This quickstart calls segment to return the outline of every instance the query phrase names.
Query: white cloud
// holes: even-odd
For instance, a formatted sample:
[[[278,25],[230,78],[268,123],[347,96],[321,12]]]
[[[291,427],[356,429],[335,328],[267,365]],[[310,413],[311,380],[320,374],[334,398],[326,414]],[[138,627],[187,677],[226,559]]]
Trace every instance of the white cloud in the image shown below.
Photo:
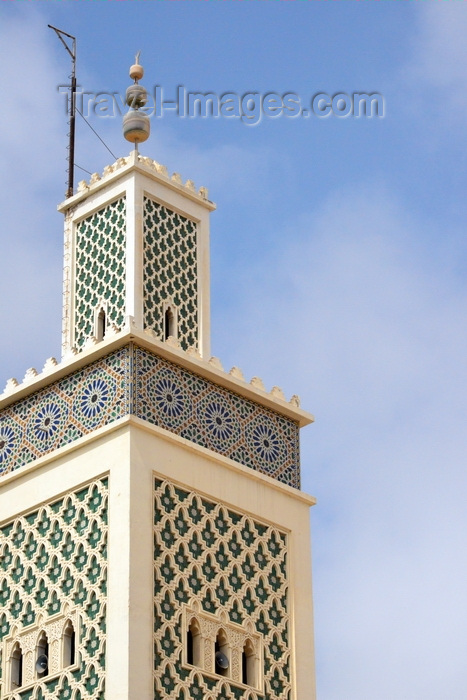
[[[451,260],[464,252],[455,235],[448,239],[415,218],[386,189],[365,183],[332,195],[318,212],[291,223],[284,247],[244,271],[250,285],[226,334],[237,339],[238,364],[252,356],[269,384],[282,381],[289,393],[300,392],[304,406],[316,412],[317,422],[302,434],[304,488],[319,498],[314,512],[315,592],[319,699],[327,700],[462,700],[467,690],[467,676],[461,656],[467,641],[467,606],[463,583],[467,576],[467,558],[461,534],[467,530],[467,515],[464,505],[467,490],[465,413],[467,336],[464,319],[467,289],[452,269]],[[440,242],[435,250],[432,242],[436,233]],[[225,354],[233,361],[225,339]]]
[[[452,2],[450,3],[427,3],[417,7],[418,28],[413,37],[412,58],[408,65],[404,67],[403,76],[413,88],[413,94],[425,93],[425,99],[429,99],[429,108],[434,114],[442,116],[448,123],[464,124],[467,105],[467,47],[465,39],[467,31],[467,12],[464,2]],[[423,112],[423,117],[428,116],[426,107]]]
[[[62,222],[55,210],[56,201],[62,196],[65,188],[65,163],[66,119],[55,88],[67,74],[66,60],[58,66],[53,49],[53,35],[43,18],[33,7],[26,12],[21,9],[3,17],[0,29],[0,60],[3,70],[0,76],[0,90],[2,94],[2,109],[0,113],[0,205],[2,213],[0,232],[0,317],[2,342],[0,346],[1,390],[7,377],[17,373],[21,379],[28,366],[35,364],[41,366],[46,357],[59,351]]]
[[[441,87],[467,87],[467,48],[465,40],[467,29],[467,13],[463,3],[447,3],[443,5],[428,4],[421,8],[419,17],[420,21],[419,30],[415,38],[416,58],[420,76],[428,84]]]
[[[53,44],[54,34],[47,27],[43,17],[34,11],[14,13],[10,16],[4,16],[0,30],[0,61],[3,68],[0,78],[2,94],[2,109],[0,115],[0,137],[1,155],[8,167],[2,170],[6,182],[11,182],[11,176],[20,177],[28,169],[40,169],[44,177],[50,176],[56,169],[55,155],[65,141],[66,123],[63,104],[57,95],[57,87],[61,81],[66,81],[69,71],[66,53],[61,65],[54,59]]]

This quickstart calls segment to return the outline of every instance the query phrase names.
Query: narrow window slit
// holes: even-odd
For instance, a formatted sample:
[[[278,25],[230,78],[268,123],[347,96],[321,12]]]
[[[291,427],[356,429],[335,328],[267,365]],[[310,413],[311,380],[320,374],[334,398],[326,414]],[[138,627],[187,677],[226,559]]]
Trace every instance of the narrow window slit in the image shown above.
[[[193,665],[194,661],[193,660],[193,636],[191,630],[192,629],[188,629],[187,634],[187,663],[191,665]]]
[[[14,690],[21,687],[23,683],[23,656],[21,648],[17,643],[13,650],[11,657],[11,676],[10,689]]]
[[[36,672],[38,678],[43,678],[47,676],[49,671],[48,667],[49,647],[48,639],[46,634],[42,633],[40,637],[37,645],[36,654]],[[45,657],[45,664],[42,669],[39,668],[38,663],[41,657]]]
[[[192,619],[187,629],[186,642],[186,656],[188,664],[200,667],[201,665],[201,630],[198,622],[196,619]]]
[[[176,337],[175,320],[174,314],[171,308],[169,307],[165,310],[164,317],[164,340],[166,340],[171,336]]]
[[[220,675],[226,677],[230,676],[230,663],[228,643],[224,632],[220,630],[217,636],[215,644],[215,672]],[[219,653],[223,656],[220,658],[216,655]]]
[[[106,330],[106,314],[104,310],[105,309],[101,309],[98,315],[97,320],[97,339],[99,342],[103,340],[105,336]]]
[[[75,630],[71,621],[68,621],[65,627],[63,634],[63,666],[64,668],[75,664],[76,652],[76,635]]]

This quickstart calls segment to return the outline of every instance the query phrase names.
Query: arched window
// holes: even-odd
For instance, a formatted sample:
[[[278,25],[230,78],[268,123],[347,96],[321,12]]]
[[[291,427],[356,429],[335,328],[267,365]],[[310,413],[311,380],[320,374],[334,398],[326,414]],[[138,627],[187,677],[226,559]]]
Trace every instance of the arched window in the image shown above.
[[[226,677],[230,677],[230,657],[227,637],[223,630],[219,630],[215,644],[215,673]],[[219,652],[223,657],[218,656]]]
[[[97,320],[96,337],[99,342],[103,340],[105,335],[106,329],[106,315],[105,311],[102,307],[98,313]]]
[[[251,641],[247,639],[242,651],[242,682],[246,685],[257,687],[256,668],[256,660],[254,647]]]
[[[188,664],[200,667],[201,665],[201,632],[199,624],[197,620],[193,618],[190,623],[187,630],[187,644],[186,648],[187,654],[187,662]]]
[[[21,648],[18,642],[13,648],[12,653],[10,659],[11,663],[10,678],[10,690],[14,690],[22,686],[23,682],[23,656]]]
[[[171,336],[176,337],[176,330],[175,317],[172,310],[169,306],[165,311],[164,316],[164,340],[166,340]]]
[[[75,664],[76,654],[76,634],[72,621],[68,620],[64,628],[62,641],[63,645],[62,664],[64,668]]]
[[[42,632],[39,637],[36,649],[36,673],[38,678],[43,678],[48,675],[48,668],[49,648],[48,639],[46,633]]]

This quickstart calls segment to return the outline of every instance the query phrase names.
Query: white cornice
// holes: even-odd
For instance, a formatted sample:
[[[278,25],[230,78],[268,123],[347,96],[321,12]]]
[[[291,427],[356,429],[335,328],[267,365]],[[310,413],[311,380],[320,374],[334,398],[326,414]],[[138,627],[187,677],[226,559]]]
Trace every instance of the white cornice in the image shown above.
[[[153,333],[138,330],[128,317],[126,328],[113,334],[108,338],[90,345],[80,352],[73,351],[58,364],[53,358],[48,359],[41,373],[32,368],[27,371],[24,379],[20,384],[14,379],[8,380],[5,390],[0,396],[0,410],[21,399],[55,382],[69,374],[132,342],[188,370],[240,395],[295,421],[302,427],[314,421],[314,416],[298,407],[298,397],[293,396],[290,402],[286,400],[281,390],[277,387],[273,387],[270,392],[266,391],[262,382],[258,377],[253,377],[250,382],[244,381],[242,371],[235,367],[229,372],[224,371],[218,358],[213,357],[206,361],[200,358],[194,350],[182,351],[170,337],[166,343],[153,337]]]
[[[78,192],[57,206],[58,212],[65,213],[70,209],[74,207],[93,194],[112,184],[131,171],[138,172],[166,186],[211,211],[216,210],[216,205],[208,199],[208,190],[204,187],[200,187],[197,191],[192,180],[187,180],[184,184],[178,173],[174,173],[170,176],[166,167],[151,159],[140,154],[134,150],[126,157],[119,158],[114,164],[105,167],[102,175],[95,173],[91,176],[89,182],[81,181],[78,186]]]

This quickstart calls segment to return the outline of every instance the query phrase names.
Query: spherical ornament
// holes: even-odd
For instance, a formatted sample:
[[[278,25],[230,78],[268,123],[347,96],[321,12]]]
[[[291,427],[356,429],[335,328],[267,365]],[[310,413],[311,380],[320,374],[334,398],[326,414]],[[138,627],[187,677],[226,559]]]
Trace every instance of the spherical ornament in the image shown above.
[[[123,132],[125,139],[133,143],[140,143],[145,141],[148,139],[150,132],[150,123],[149,118],[145,113],[138,110],[131,109],[123,116]]]
[[[138,84],[133,84],[127,88],[126,93],[126,103],[130,108],[135,109],[142,107],[146,104],[147,100],[147,93],[146,89],[142,86]]]
[[[134,80],[141,80],[144,74],[144,70],[142,66],[138,63],[134,63],[130,68],[129,73],[130,77]]]

